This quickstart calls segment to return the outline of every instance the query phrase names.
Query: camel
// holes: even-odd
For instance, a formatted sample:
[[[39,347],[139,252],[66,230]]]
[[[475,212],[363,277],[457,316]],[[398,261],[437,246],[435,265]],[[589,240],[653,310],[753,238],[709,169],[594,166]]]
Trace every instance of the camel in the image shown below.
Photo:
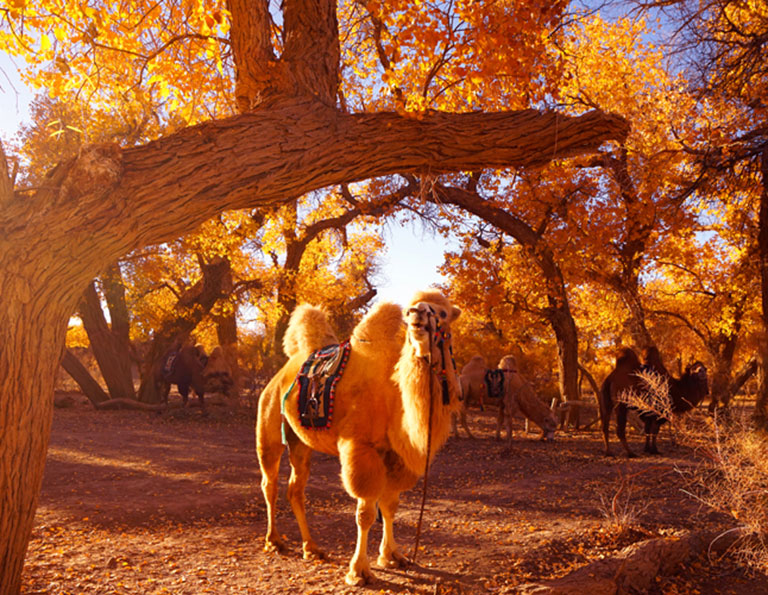
[[[401,492],[413,487],[448,436],[452,412],[458,411],[459,382],[452,359],[450,325],[461,313],[437,290],[418,292],[404,312],[396,303],[378,303],[353,330],[345,372],[336,385],[332,423],[325,429],[303,427],[298,410],[298,390],[294,390],[294,379],[311,352],[337,342],[324,310],[303,304],[292,313],[284,339],[284,350],[289,360],[268,383],[260,397],[256,428],[256,443],[268,516],[265,551],[283,550],[284,545],[275,525],[278,469],[284,447],[281,434],[283,428],[292,469],[287,494],[300,529],[304,559],[325,557],[310,534],[305,511],[304,489],[308,479],[310,455],[315,450],[340,457],[341,477],[347,493],[356,500],[357,543],[344,580],[351,585],[362,585],[373,579],[367,552],[368,533],[376,515],[377,502],[384,526],[377,563],[383,567],[394,567],[407,563],[394,538],[393,523]]]
[[[674,378],[668,373],[661,360],[658,350],[654,347],[645,348],[643,365],[633,349],[625,347],[618,352],[614,369],[605,380],[600,390],[600,413],[606,456],[612,456],[609,444],[609,427],[611,412],[616,405],[616,432],[628,458],[636,457],[626,441],[626,427],[628,404],[622,397],[625,393],[632,392],[641,397],[660,390],[649,386],[641,375],[644,371],[658,375],[666,387],[662,392],[668,392],[667,398],[669,402],[668,412],[650,409],[639,412],[645,427],[645,452],[649,454],[660,454],[656,445],[658,433],[661,425],[668,421],[667,414],[678,414],[686,412],[697,406],[708,394],[707,368],[700,362],[695,362],[687,366],[683,375],[679,378]]]
[[[168,397],[172,383],[176,384],[178,392],[182,396],[183,406],[187,406],[189,391],[191,387],[198,396],[201,409],[205,414],[205,404],[204,400],[205,386],[203,371],[207,362],[207,357],[202,346],[176,340],[172,346],[155,365],[153,373],[155,382],[161,387],[161,393],[166,408],[168,404]]]
[[[512,418],[519,409],[526,418],[532,421],[541,428],[542,432],[541,440],[548,441],[554,440],[554,434],[557,427],[557,418],[552,410],[543,403],[536,394],[531,384],[519,373],[516,358],[512,355],[503,356],[498,365],[498,369],[503,370],[505,387],[503,400],[500,406],[496,435],[496,440],[500,439],[502,423],[506,423],[508,447],[511,448],[512,438]]]
[[[465,407],[469,407],[471,401],[476,400],[481,411],[484,411],[484,405],[487,395],[487,388],[485,382],[485,375],[487,371],[486,359],[481,355],[474,355],[461,370],[460,379],[463,400]]]

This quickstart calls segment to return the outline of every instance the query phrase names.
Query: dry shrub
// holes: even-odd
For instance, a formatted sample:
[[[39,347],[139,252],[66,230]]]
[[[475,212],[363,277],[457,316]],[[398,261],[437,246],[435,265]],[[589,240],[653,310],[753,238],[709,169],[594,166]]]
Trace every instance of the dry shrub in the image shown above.
[[[697,449],[703,463],[694,469],[681,471],[690,487],[688,491],[694,497],[709,507],[732,517],[738,525],[730,531],[736,531],[740,535],[730,550],[748,567],[768,575],[768,457],[768,435],[755,429],[745,413],[744,416],[724,422],[717,419],[711,420],[708,432],[703,438],[699,436]]]
[[[601,504],[599,508],[604,517],[611,534],[617,535],[617,539],[626,534],[637,524],[642,514],[648,507],[649,503],[646,501],[639,504],[634,496],[634,479],[642,472],[629,475],[620,470],[618,486],[613,493],[600,494]]]
[[[690,414],[673,417],[666,379],[652,372],[637,373],[648,390],[642,395],[630,390],[618,399],[641,410],[655,413],[673,422],[677,441],[695,450],[699,464],[691,468],[677,470],[685,479],[687,486],[686,492],[710,508],[733,518],[738,525],[728,532],[737,532],[739,536],[730,550],[746,567],[768,575],[768,453],[768,435],[754,427],[746,410],[740,415],[733,413],[727,417],[705,417],[695,410]]]

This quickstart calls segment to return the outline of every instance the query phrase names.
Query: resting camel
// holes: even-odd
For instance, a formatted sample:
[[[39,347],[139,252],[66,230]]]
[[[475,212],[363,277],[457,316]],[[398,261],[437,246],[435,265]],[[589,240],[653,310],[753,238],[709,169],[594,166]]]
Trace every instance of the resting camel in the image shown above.
[[[553,411],[542,402],[536,394],[531,384],[519,374],[516,358],[512,355],[506,355],[500,360],[498,368],[504,372],[504,381],[505,387],[503,400],[500,406],[497,426],[496,439],[500,439],[502,423],[506,423],[508,444],[510,448],[512,441],[512,418],[519,409],[527,419],[532,421],[542,429],[541,440],[552,441],[557,427],[557,419]]]
[[[355,328],[350,339],[351,349],[344,374],[336,385],[332,424],[323,430],[302,427],[298,411],[298,391],[292,388],[297,373],[311,352],[328,344],[338,343],[323,310],[307,305],[299,306],[292,314],[284,340],[284,351],[290,359],[268,384],[260,397],[256,429],[256,443],[268,516],[265,550],[274,551],[284,547],[275,523],[278,471],[282,450],[281,425],[284,429],[292,469],[287,494],[300,528],[304,558],[323,557],[323,553],[311,537],[305,513],[304,490],[308,477],[311,451],[315,450],[340,457],[343,486],[356,501],[357,542],[345,580],[350,585],[362,585],[372,579],[367,552],[368,533],[376,515],[377,502],[383,519],[383,530],[378,559],[379,566],[392,567],[407,563],[393,536],[393,522],[400,492],[412,488],[425,470],[428,455],[431,460],[446,439],[450,430],[451,414],[458,409],[459,384],[451,353],[450,325],[461,312],[437,291],[418,292],[404,313],[399,306],[391,303],[378,303]]]
[[[701,362],[695,362],[687,366],[685,372],[679,379],[673,377],[667,372],[656,347],[648,347],[644,352],[644,365],[631,348],[622,348],[617,357],[614,369],[605,380],[600,392],[600,413],[606,456],[611,456],[609,441],[609,427],[611,412],[616,406],[616,433],[629,458],[636,456],[630,448],[626,439],[626,425],[628,404],[622,400],[622,393],[631,391],[640,396],[649,394],[649,387],[639,374],[643,372],[653,372],[666,380],[668,387],[669,411],[674,414],[687,412],[699,404],[708,394],[707,370]],[[645,428],[645,452],[651,454],[660,454],[656,445],[658,433],[661,425],[668,421],[664,415],[657,411],[648,410],[639,412]]]

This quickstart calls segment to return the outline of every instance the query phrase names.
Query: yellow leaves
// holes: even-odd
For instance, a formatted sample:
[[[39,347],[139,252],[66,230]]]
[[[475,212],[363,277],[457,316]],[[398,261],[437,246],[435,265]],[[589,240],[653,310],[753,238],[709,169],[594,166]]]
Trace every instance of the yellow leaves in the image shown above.
[[[40,38],[40,52],[45,53],[51,49],[51,43],[50,39],[47,34],[42,34]]]

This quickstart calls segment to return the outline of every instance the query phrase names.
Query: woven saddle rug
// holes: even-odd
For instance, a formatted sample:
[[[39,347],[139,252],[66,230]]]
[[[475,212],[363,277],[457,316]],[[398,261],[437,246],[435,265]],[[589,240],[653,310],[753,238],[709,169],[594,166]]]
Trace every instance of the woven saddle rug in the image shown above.
[[[333,404],[336,385],[342,376],[348,360],[351,346],[349,341],[345,341],[340,344],[327,346],[313,352],[301,367],[296,379],[299,385],[298,413],[302,426],[306,428],[327,429],[331,424],[333,413]]]
[[[504,370],[498,369],[493,369],[491,370],[487,370],[484,378],[488,393],[489,398],[498,400],[504,398]]]

